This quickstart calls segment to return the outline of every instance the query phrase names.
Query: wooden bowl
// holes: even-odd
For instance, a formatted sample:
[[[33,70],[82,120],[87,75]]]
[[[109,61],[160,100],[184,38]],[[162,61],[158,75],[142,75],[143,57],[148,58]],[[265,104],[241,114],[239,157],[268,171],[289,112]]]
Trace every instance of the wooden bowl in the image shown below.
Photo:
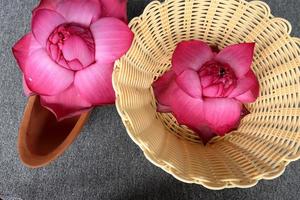
[[[24,165],[31,168],[36,168],[45,166],[62,154],[72,143],[79,134],[81,130],[88,118],[90,113],[88,112],[76,117],[71,118],[58,122],[55,117],[50,111],[45,108],[41,106],[40,101],[38,96],[31,96],[28,101],[20,127],[19,131],[18,144],[18,149],[20,158]]]

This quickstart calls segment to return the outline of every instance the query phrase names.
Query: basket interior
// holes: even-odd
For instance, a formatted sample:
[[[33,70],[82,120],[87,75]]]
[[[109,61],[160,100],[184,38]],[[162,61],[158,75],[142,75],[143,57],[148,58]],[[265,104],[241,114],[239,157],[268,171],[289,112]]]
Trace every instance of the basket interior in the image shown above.
[[[264,3],[256,1],[250,3],[242,0],[205,0],[201,1],[191,0],[168,0],[164,3],[153,2],[147,7],[141,17],[133,19],[130,25],[135,35],[133,44],[127,55],[116,63],[114,75],[114,85],[117,95],[117,104],[118,110],[131,137],[143,150],[148,159],[179,179],[186,182],[198,183],[212,189],[218,189],[228,187],[249,187],[257,183],[260,178],[273,178],[281,174],[288,162],[299,158],[300,135],[299,131],[300,121],[300,77],[300,40],[289,36],[291,29],[290,23],[283,19],[273,17],[268,6]],[[255,42],[256,46],[254,62],[252,68],[258,77],[260,85],[260,95],[255,103],[246,105],[251,114],[247,115],[242,121],[238,129],[224,137],[215,139],[205,147],[186,126],[180,126],[171,114],[160,114],[156,112],[156,104],[151,85],[160,76],[171,67],[171,59],[173,51],[179,42],[192,39],[197,39],[205,41],[222,49],[227,45],[245,42]]]

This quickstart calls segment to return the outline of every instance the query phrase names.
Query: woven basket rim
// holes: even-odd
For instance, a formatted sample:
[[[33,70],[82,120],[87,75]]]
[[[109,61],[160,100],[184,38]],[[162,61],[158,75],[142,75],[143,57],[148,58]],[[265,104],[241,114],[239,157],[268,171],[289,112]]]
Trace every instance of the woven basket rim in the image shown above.
[[[192,178],[188,179],[187,177],[184,177],[177,173],[175,168],[168,163],[157,157],[138,140],[132,131],[134,126],[130,124],[130,121],[126,115],[126,111],[123,111],[120,102],[119,95],[120,93],[118,83],[118,78],[119,66],[121,62],[122,58],[126,57],[127,54],[114,63],[114,69],[112,77],[113,87],[115,91],[116,95],[116,107],[119,114],[130,138],[140,147],[143,152],[145,156],[151,163],[167,172],[177,179],[183,182],[188,183],[192,183],[201,185],[209,189],[214,190],[219,190],[229,188],[249,188],[254,186],[261,180],[271,180],[276,178],[282,175],[285,170],[287,165],[291,162],[296,161],[300,159],[300,154],[293,157],[289,157],[285,156],[278,165],[279,166],[272,171],[269,171],[259,176],[252,180],[246,180],[250,182],[246,184],[244,182],[240,185],[229,182],[224,181],[224,185],[219,187],[211,186],[207,181],[203,180],[199,181]],[[271,14],[271,10],[268,4],[262,1],[256,0],[249,2],[245,0],[234,0],[234,1],[245,4],[256,4],[263,7],[267,10],[268,16],[270,20],[277,20],[283,22],[286,26],[286,31],[289,36],[289,38],[300,44],[300,38],[291,36],[292,27],[291,23],[287,20],[283,18],[279,17],[275,17]],[[146,6],[143,12],[140,16],[135,17],[130,21],[128,26],[131,28],[137,25],[147,14],[151,12],[154,7],[160,7],[166,5],[170,2],[178,0],[166,0],[163,2],[157,1],[159,0],[154,0]]]

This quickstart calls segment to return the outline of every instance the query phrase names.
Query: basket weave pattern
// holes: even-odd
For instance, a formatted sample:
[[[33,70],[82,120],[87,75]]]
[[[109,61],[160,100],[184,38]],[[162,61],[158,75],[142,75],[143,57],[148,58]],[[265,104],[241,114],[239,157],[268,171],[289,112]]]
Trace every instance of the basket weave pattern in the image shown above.
[[[291,27],[289,22],[283,19],[272,17],[270,9],[265,3],[258,1],[247,2],[243,0],[168,0],[163,3],[156,1],[149,4],[141,16],[132,20],[130,26],[135,34],[135,38],[132,46],[128,53],[116,63],[113,78],[117,99],[116,105],[130,136],[140,147],[150,161],[184,182],[201,184],[210,189],[220,189],[234,187],[250,187],[254,185],[261,179],[272,179],[280,175],[290,161],[299,159],[300,151],[300,39],[290,37]],[[178,125],[175,118],[170,114],[160,114],[156,112],[156,104],[151,86],[154,81],[171,67],[171,56],[178,42],[193,39],[199,39],[222,48],[228,45],[245,42],[256,42],[256,46],[254,62],[252,67],[259,80],[261,90],[260,96],[255,103],[246,105],[251,113],[244,118],[237,130],[222,138],[217,138],[205,146],[194,135],[187,127]]]

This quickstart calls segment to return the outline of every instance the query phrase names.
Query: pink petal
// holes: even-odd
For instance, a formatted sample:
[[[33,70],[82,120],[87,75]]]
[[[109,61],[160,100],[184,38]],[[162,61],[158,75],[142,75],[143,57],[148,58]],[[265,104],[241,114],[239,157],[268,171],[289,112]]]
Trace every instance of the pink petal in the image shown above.
[[[204,88],[212,84],[214,77],[210,75],[206,75],[208,76],[203,76],[200,78],[202,87]]]
[[[41,46],[35,39],[31,33],[29,33],[23,37],[13,46],[12,50],[15,57],[22,71],[24,71],[28,57],[36,50],[42,48]]]
[[[61,92],[70,86],[73,81],[74,76],[73,72],[62,67],[61,67],[53,61],[51,59],[44,49],[40,49],[33,52],[29,58],[28,56],[28,61],[24,73],[25,77],[28,85],[34,92],[45,95],[53,95],[57,94]]]
[[[55,10],[58,3],[62,1],[63,0],[41,0],[39,5],[33,10],[33,16],[36,12],[37,11],[41,9],[44,9]]]
[[[233,99],[227,98],[206,98],[203,106],[204,110],[203,114],[205,119],[209,125],[217,134],[222,136],[236,127],[236,125],[239,121],[242,107],[241,103]]]
[[[61,66],[67,69],[71,69],[70,68],[68,64],[70,63],[67,63],[65,59],[61,58],[63,59],[58,60],[57,63]],[[80,66],[79,68],[81,69],[83,67]]]
[[[79,36],[75,35],[72,35],[66,40],[63,46],[62,51],[65,59],[69,61],[71,61],[75,59],[78,59],[81,64],[86,67],[87,66],[94,62],[94,52],[90,49],[89,48],[85,41]],[[79,69],[75,69],[73,70],[77,70]]]
[[[171,106],[172,100],[174,98],[173,94],[177,91],[175,90],[181,90],[177,84],[175,80],[172,80],[169,85],[167,85],[164,89],[156,90],[154,87],[154,92],[156,99],[158,103],[164,106]]]
[[[210,127],[203,125],[204,126],[200,126],[195,129],[194,130],[198,136],[202,139],[203,143],[206,144],[214,137],[216,136],[216,135]]]
[[[181,90],[179,89],[172,94],[171,102],[172,110],[176,118],[180,124],[186,125],[198,133],[201,138],[206,142],[210,140],[217,132],[219,135],[223,135],[234,128],[235,128],[240,119],[240,115],[242,106],[238,101],[232,99],[220,98],[207,98],[203,101],[200,99],[196,99],[191,97]]]
[[[175,82],[175,75],[174,71],[171,70],[162,75],[160,78],[153,83],[153,89],[156,99],[160,105],[167,106],[171,105],[170,104],[170,98],[172,98],[172,94],[176,88],[177,87],[178,87],[176,83]]]
[[[71,69],[75,71],[82,70],[84,68],[80,61],[77,59],[75,59],[71,61],[67,61],[67,69]]]
[[[217,97],[222,97],[224,92],[224,85],[221,83],[218,84],[219,88],[218,92]]]
[[[170,106],[168,106],[161,104],[158,103],[157,106],[157,111],[163,113],[168,113],[172,112],[172,110]]]
[[[101,0],[102,8],[102,16],[107,17],[114,17],[119,19],[127,23],[128,19],[127,18],[127,0]]]
[[[204,102],[199,99],[197,99],[193,98],[186,94],[182,94],[185,93],[181,90],[179,90],[173,94],[172,109],[173,113],[177,120],[181,125],[185,125],[187,126],[196,132],[205,144],[216,135],[213,130],[209,127],[205,119],[204,112]]]
[[[234,71],[237,77],[241,77],[245,75],[250,69],[253,59],[255,44],[256,43],[241,43],[243,44],[238,44],[229,46],[223,49],[215,58],[218,62],[228,64]]]
[[[177,120],[180,124],[183,124],[188,126],[193,129],[197,129],[197,127],[202,126],[205,121],[204,118],[204,114],[203,101],[202,99],[194,98],[185,93],[184,91],[178,88],[176,89],[178,90],[174,90],[172,94],[169,94],[171,103],[172,110]]]
[[[258,97],[258,93],[259,85],[256,77],[252,70],[250,70],[246,75],[237,81],[237,84],[235,89],[230,93],[228,97],[233,98],[231,97],[236,97],[248,91],[249,90],[253,90]]]
[[[63,1],[59,2],[56,9],[58,13],[59,13],[63,16],[64,16],[68,23],[75,23],[80,24],[84,26],[88,26],[93,22],[94,22],[100,18],[101,12],[101,6],[100,1],[90,0],[66,0],[68,1]]]
[[[50,54],[52,59],[57,61],[58,60],[59,60],[61,53],[59,50],[59,47],[57,45],[51,44],[49,47],[49,54]]]
[[[258,96],[258,95],[255,94],[257,93],[250,91],[252,90],[248,90],[248,91],[240,95],[235,97],[235,99],[236,99],[243,103],[250,103],[255,102]]]
[[[173,70],[171,70],[166,72],[153,83],[153,89],[154,87],[156,91],[161,92],[161,90],[164,90],[171,82],[175,80],[176,76]]]
[[[31,90],[28,86],[25,79],[24,74],[22,78],[23,88],[24,92],[26,96],[29,96],[34,95],[34,91],[33,93]]]
[[[49,36],[54,31],[57,26],[66,22],[64,18],[61,15],[54,11],[46,9],[41,9],[37,11],[36,10],[35,14],[32,19],[32,31],[35,38],[39,41],[41,45],[45,47]]]
[[[219,85],[217,84],[213,84],[215,85],[211,85],[205,88],[203,88],[203,96],[210,97],[217,97],[219,92]]]
[[[213,54],[211,49],[205,42],[199,41],[194,41],[196,40],[192,41],[185,41],[178,44],[173,54],[172,61],[173,68],[176,74],[178,75],[187,69],[191,69],[195,71],[198,71],[203,65],[204,64],[212,59],[213,59]]]
[[[226,89],[224,95],[224,97],[228,97],[236,87],[236,84],[233,84],[231,85],[227,88]]]
[[[259,95],[259,83],[256,76],[255,75],[252,71],[252,70],[248,72],[247,77],[251,79],[251,85],[250,89],[246,92],[237,96],[235,96],[235,98],[243,103],[250,103],[255,102]]]
[[[58,120],[62,120],[66,118],[73,117],[81,114],[86,111],[92,107],[91,103],[85,100],[74,86],[75,85],[71,85],[71,86],[62,92],[56,95],[52,96],[41,96],[41,104],[45,107],[47,108],[54,113]]]
[[[188,69],[184,71],[178,76],[177,75],[176,81],[179,87],[185,92],[189,95],[194,98],[202,98],[202,89],[198,73],[193,70]]]
[[[120,20],[115,18],[102,18],[91,25],[91,31],[94,37],[96,49],[96,59],[101,62],[105,62],[110,63],[115,61],[125,54],[130,47],[133,39],[133,34],[126,24]]]
[[[112,79],[113,63],[96,63],[86,68],[77,72],[75,76],[75,80],[74,83],[79,92],[90,102],[94,105],[98,105],[109,104],[114,103],[115,99],[115,94],[112,85]]]

